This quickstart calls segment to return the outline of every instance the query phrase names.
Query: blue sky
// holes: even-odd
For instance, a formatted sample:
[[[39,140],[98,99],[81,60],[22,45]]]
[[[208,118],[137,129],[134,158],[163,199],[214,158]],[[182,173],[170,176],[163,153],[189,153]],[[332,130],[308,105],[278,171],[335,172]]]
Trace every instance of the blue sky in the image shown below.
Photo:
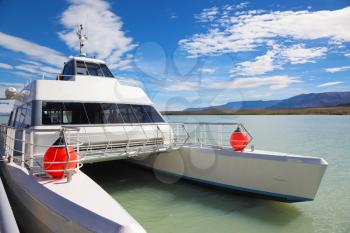
[[[345,0],[309,1],[214,1],[183,1],[144,1],[122,0],[117,1],[87,0],[49,1],[0,0],[0,94],[9,86],[20,87],[31,79],[41,78],[43,74],[47,77],[54,77],[61,69],[64,61],[71,55],[76,55],[78,47],[75,31],[78,24],[85,24],[88,39],[85,50],[89,55],[106,60],[117,78],[141,85],[161,110],[172,110],[203,106],[223,104],[230,101],[282,99],[303,93],[335,91],[350,91],[350,2]]]

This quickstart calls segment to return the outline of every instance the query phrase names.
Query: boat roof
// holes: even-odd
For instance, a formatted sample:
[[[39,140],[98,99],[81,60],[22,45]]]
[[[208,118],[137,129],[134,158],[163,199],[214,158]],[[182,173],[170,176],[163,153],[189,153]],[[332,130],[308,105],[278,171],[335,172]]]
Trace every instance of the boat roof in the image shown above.
[[[96,59],[97,58],[92,58],[84,56],[71,56],[69,60],[70,62],[70,60],[74,60],[88,62],[103,64],[107,64],[102,60]]]

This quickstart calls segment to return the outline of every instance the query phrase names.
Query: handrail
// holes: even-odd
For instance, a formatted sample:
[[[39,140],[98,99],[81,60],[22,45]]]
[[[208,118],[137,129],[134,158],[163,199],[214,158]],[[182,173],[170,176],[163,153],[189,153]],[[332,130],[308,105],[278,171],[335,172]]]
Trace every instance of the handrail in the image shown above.
[[[253,137],[249,131],[245,127],[242,123],[234,122],[173,122],[176,123],[183,124],[186,130],[190,135],[190,137],[186,144],[204,146],[225,147],[229,146],[230,137],[233,132],[238,126],[242,131],[248,135],[248,144],[252,142]]]
[[[13,127],[5,125],[0,125],[0,147],[3,151],[1,153],[4,157],[4,158],[10,162],[15,162],[23,167],[27,167],[32,174],[43,176],[48,176],[44,169],[44,164],[43,160],[44,154],[42,153],[38,155],[34,153],[34,148],[39,148],[62,147],[62,145],[47,145],[34,143],[34,134],[40,132],[49,132],[55,137],[52,139],[56,140],[61,136],[64,138],[66,151],[68,151],[68,147],[78,148],[80,143],[77,139],[74,142],[74,138],[69,138],[70,142],[67,142],[68,139],[65,134],[69,134],[73,132],[79,132],[79,128],[75,127],[68,127],[62,126],[60,130],[38,129],[17,129]],[[56,172],[62,172],[67,175],[68,180],[72,172],[74,172],[81,167],[80,160],[73,162],[78,162],[78,166],[73,169],[68,168],[68,163],[73,161],[70,161],[70,155],[71,154],[67,153],[67,161],[63,162],[65,163],[64,169],[60,170],[50,170]],[[45,162],[48,163],[63,163],[62,162],[51,162]],[[79,151],[78,153],[78,159],[79,157]],[[60,135],[57,135],[58,132]],[[28,140],[27,135],[29,138]]]
[[[18,155],[15,159],[30,168],[39,167],[42,162],[43,156],[47,148],[56,146],[48,145],[57,139],[60,131],[64,131],[67,141],[66,147],[71,146],[75,149],[78,156],[82,163],[87,162],[114,159],[122,159],[170,150],[176,150],[186,145],[204,147],[226,147],[230,146],[230,136],[239,126],[242,131],[248,135],[249,144],[253,138],[243,124],[234,122],[161,122],[159,123],[133,123],[119,124],[75,126],[70,125],[58,127],[54,126],[26,129],[17,129],[13,127],[5,126],[1,126],[3,146],[8,159],[12,160],[15,154],[22,155],[21,160]],[[17,137],[22,131],[22,138]],[[22,147],[17,145],[22,143]]]

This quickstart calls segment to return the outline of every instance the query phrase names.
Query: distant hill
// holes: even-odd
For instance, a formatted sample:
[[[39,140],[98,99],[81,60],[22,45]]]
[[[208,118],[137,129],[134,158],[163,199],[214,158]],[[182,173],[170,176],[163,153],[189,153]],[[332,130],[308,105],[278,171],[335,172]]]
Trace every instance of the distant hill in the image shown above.
[[[350,103],[344,103],[346,104],[340,104],[336,106],[343,107],[350,107]]]
[[[317,93],[303,94],[299,95],[283,100],[276,104],[270,107],[273,109],[278,109],[299,108],[304,108],[325,107],[329,107],[336,106],[342,104],[349,103],[350,101],[350,92],[328,92],[324,93]]]
[[[303,94],[292,97],[287,99],[279,100],[273,100],[265,101],[261,100],[253,101],[244,101],[230,102],[223,105],[211,106],[199,108],[188,108],[183,111],[190,111],[213,110],[242,110],[265,109],[282,109],[305,108],[330,107],[350,103],[350,92],[326,92],[324,93],[317,93]]]
[[[233,110],[237,110],[239,109],[244,110],[259,109],[263,109],[271,107],[280,102],[279,100],[270,100],[268,101],[258,100],[256,101],[245,101],[229,102],[223,105],[213,106],[198,108],[189,108],[184,110],[187,111],[192,111],[205,110],[218,109]]]

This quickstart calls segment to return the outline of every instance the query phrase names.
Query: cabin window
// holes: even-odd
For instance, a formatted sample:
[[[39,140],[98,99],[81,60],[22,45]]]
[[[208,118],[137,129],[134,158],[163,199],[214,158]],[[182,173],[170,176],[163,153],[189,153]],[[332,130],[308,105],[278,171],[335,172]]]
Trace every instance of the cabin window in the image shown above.
[[[94,76],[104,76],[103,72],[99,65],[100,64],[90,63],[86,63],[87,68],[88,72],[89,75]]]
[[[8,122],[8,126],[12,126],[12,121],[14,113],[15,112],[11,111],[10,116]]]
[[[144,111],[146,111],[148,115],[151,119],[152,122],[162,122],[164,121],[162,117],[160,115],[152,106],[146,106],[148,105],[144,106],[143,105]]]
[[[100,64],[100,66],[102,70],[105,77],[112,77],[113,78],[114,77],[110,70],[108,68],[105,64]]]
[[[70,124],[74,125],[79,124],[103,124],[126,123],[144,123],[163,122],[164,120],[152,106],[123,104],[103,103],[67,103],[47,102],[43,102],[42,107],[42,125],[53,125]]]
[[[103,119],[103,123],[124,123],[121,113],[119,110],[119,109],[116,104],[108,104],[105,103],[101,104],[102,110]]]
[[[145,106],[139,105],[131,105],[131,106],[136,117],[139,123],[140,122],[144,122],[146,123],[153,122],[151,118],[147,112]]]
[[[117,106],[120,112],[123,119],[124,123],[139,123],[132,109],[131,105],[127,104],[118,104]]]
[[[74,65],[73,61],[71,61],[66,64],[62,73],[63,75],[63,80],[66,80],[71,78],[70,76],[74,75]]]
[[[63,103],[47,102],[43,102],[42,111],[42,124],[44,125],[48,125],[71,124],[89,124],[89,123],[85,109],[82,103]]]
[[[99,76],[104,77],[114,77],[110,70],[108,68],[105,64],[91,63],[92,62],[77,61],[76,74],[81,75]]]
[[[12,120],[11,121],[11,125],[9,126],[15,127],[16,120],[18,111],[18,108],[14,110],[14,116]]]
[[[104,123],[103,120],[103,113],[102,109],[101,104],[97,103],[85,103],[84,105],[83,103],[84,110],[86,114],[87,118],[89,124],[100,124]]]
[[[86,62],[81,61],[77,61],[76,70],[76,74],[79,75],[88,75],[87,69],[85,63]]]
[[[20,106],[16,109],[16,113],[14,119],[13,117],[13,121],[11,118],[11,126],[13,126],[17,128],[25,128],[30,126],[31,124],[31,120],[32,106],[30,102],[29,104],[25,104],[21,106]]]

